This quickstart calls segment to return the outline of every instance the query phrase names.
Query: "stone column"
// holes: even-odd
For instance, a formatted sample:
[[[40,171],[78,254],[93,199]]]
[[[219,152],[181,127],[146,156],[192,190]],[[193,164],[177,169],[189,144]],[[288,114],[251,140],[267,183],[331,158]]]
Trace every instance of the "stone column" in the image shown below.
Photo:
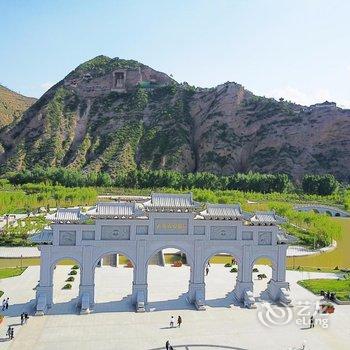
[[[134,266],[134,270],[132,292],[132,302],[135,306],[137,312],[145,312],[145,305],[147,304],[148,298],[147,272],[146,259],[146,240],[143,239],[136,242],[136,266]]]
[[[191,259],[191,269],[189,285],[188,297],[190,302],[195,304],[196,308],[199,310],[205,310],[205,292],[204,269],[204,263],[202,254],[204,247],[204,240],[194,240],[194,256],[192,260],[191,257],[187,257],[187,259]]]
[[[286,254],[288,246],[286,245],[278,245],[276,259],[273,263],[274,263],[274,267],[272,271],[273,275],[271,280],[269,281],[267,291],[272,301],[279,301],[285,304],[289,304],[291,301],[289,294],[289,284],[286,280],[286,268],[285,264],[286,258]]]
[[[36,315],[44,315],[48,308],[52,307],[53,301],[53,271],[52,267],[51,254],[52,246],[48,245],[43,245],[39,247],[41,252],[40,265],[40,281],[38,286],[36,290]]]
[[[83,246],[82,257],[81,276],[79,288],[79,302],[81,309],[81,313],[89,313],[91,308],[93,308],[94,304],[94,290],[95,286],[94,281],[94,272],[95,274],[93,263],[93,246]]]
[[[237,300],[241,302],[244,300],[244,296],[245,292],[253,292],[252,270],[251,266],[252,262],[251,251],[251,246],[242,246],[242,254],[239,258],[239,262],[237,278],[236,285],[233,292]]]

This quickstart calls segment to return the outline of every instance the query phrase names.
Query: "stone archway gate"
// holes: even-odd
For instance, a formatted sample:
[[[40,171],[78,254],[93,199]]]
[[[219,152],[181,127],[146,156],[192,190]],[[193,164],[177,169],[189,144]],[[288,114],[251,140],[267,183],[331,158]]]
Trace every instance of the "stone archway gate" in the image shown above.
[[[191,194],[160,194],[154,193],[148,201],[140,204],[132,203],[111,202],[99,203],[85,214],[78,208],[58,209],[56,213],[48,216],[52,223],[51,227],[36,235],[32,240],[39,243],[41,252],[40,282],[36,292],[36,314],[44,314],[53,302],[53,268],[60,259],[74,259],[79,263],[81,270],[81,282],[79,288],[79,303],[83,314],[94,308],[94,269],[105,254],[118,253],[127,256],[133,264],[134,268],[132,292],[132,301],[138,311],[144,311],[148,296],[147,275],[148,262],[154,254],[168,247],[177,248],[185,253],[191,269],[188,292],[189,300],[199,309],[205,309],[205,292],[204,271],[206,263],[212,255],[223,252],[233,255],[236,259],[239,266],[236,285],[234,291],[235,298],[248,307],[254,306],[252,272],[253,263],[260,257],[268,257],[272,262],[272,278],[268,284],[268,292],[272,300],[289,303],[288,284],[285,279],[285,263],[288,239],[278,226],[284,220],[273,212],[258,212],[251,214],[242,211],[239,205],[201,204],[194,201]]]

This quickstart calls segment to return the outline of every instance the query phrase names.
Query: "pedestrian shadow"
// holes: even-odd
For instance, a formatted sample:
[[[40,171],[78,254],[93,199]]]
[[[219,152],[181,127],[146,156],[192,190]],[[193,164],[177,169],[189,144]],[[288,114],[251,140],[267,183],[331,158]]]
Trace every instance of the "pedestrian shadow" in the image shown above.
[[[7,337],[5,338],[0,338],[0,342],[6,342],[11,340]]]

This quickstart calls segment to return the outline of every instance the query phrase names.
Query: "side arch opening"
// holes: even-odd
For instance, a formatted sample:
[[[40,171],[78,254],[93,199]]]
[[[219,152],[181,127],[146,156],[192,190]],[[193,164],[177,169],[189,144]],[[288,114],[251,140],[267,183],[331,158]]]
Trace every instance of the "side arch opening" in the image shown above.
[[[134,261],[127,254],[117,251],[103,253],[94,263],[93,269],[95,289],[95,298],[94,312],[134,311],[134,308],[132,304],[132,287],[136,270]]]

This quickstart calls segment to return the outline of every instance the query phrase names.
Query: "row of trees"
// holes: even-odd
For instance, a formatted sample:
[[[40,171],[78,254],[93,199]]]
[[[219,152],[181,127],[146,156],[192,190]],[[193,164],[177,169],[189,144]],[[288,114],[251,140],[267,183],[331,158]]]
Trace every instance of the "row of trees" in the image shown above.
[[[25,170],[8,174],[9,181],[13,184],[40,183],[46,183],[66,186],[67,187],[83,187],[87,186],[108,187],[112,186],[132,188],[171,188],[179,190],[196,188],[218,190],[237,190],[259,192],[264,193],[279,192],[281,193],[289,190],[293,187],[291,182],[287,175],[283,174],[263,174],[250,172],[246,174],[236,174],[229,176],[219,176],[208,172],[189,173],[185,174],[170,170],[135,170],[125,173],[120,173],[112,180],[108,173],[101,172],[97,173],[93,172],[86,174],[78,170],[62,168],[49,168],[45,169],[38,167],[31,170]]]
[[[338,190],[339,186],[339,182],[335,178],[333,175],[325,174],[327,175],[304,175],[302,182],[302,188],[304,193],[311,194],[328,195],[333,193]]]
[[[184,174],[176,171],[168,170],[135,170],[125,173],[118,173],[113,180],[108,173],[100,172],[95,172],[85,173],[78,170],[62,168],[45,168],[38,167],[31,170],[25,170],[8,174],[8,179],[12,184],[43,183],[66,186],[67,187],[87,187],[91,186],[100,187],[108,187],[112,186],[130,188],[170,188],[178,190],[198,188],[200,189],[223,190],[238,190],[246,192],[250,192],[271,193],[275,192],[280,193],[293,192],[294,186],[289,177],[285,174],[265,174],[249,172],[244,174],[239,173],[228,176],[221,176],[206,172],[188,173]],[[333,193],[338,189],[339,184],[333,175],[307,175],[303,178],[302,185],[303,192],[309,194],[328,195]]]

